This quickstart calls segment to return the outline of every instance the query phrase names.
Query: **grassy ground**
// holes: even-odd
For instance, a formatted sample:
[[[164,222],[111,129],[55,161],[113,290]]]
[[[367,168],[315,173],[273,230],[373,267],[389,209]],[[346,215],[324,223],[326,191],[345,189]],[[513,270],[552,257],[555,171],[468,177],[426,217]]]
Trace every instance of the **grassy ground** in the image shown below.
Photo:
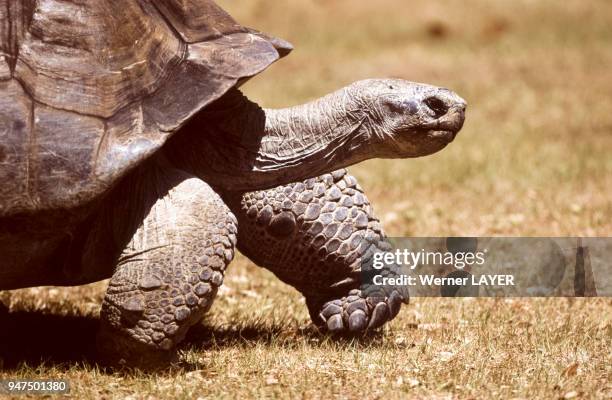
[[[245,87],[247,94],[269,106],[296,104],[364,77],[391,76],[446,86],[459,92],[469,103],[466,126],[453,144],[439,154],[416,160],[367,162],[351,168],[369,195],[389,235],[567,235],[608,236],[612,231],[612,84],[612,3],[604,0],[536,1],[359,1],[351,0],[317,1],[227,0],[221,2],[239,21],[293,41],[296,51]],[[612,398],[612,302],[608,299],[546,299],[478,300],[416,299],[381,334],[359,340],[335,341],[312,332],[301,296],[240,256],[229,270],[225,286],[208,319],[191,334],[183,352],[183,366],[161,374],[109,374],[98,370],[91,355],[103,283],[72,289],[40,288],[0,293],[0,299],[11,311],[0,310],[2,352],[0,377],[53,377],[71,380],[75,398],[183,398],[206,397],[401,398],[566,398],[581,397]]]

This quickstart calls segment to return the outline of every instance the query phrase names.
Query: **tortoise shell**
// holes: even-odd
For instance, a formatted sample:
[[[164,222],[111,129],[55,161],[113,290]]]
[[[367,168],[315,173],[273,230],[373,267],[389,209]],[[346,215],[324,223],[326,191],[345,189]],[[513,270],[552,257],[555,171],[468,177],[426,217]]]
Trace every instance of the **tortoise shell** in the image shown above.
[[[241,26],[212,0],[0,0],[0,216],[73,208],[85,204],[105,192],[120,178],[162,146],[171,134],[202,108],[222,95],[229,89],[261,71],[291,50],[291,44]]]

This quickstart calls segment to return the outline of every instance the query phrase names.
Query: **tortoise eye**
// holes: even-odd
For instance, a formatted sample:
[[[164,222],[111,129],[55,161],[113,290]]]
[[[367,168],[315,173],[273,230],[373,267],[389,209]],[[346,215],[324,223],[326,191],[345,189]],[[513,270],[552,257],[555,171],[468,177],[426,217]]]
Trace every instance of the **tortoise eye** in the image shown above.
[[[389,99],[385,100],[384,105],[392,112],[400,114],[413,114],[417,112],[418,108],[416,102],[406,99],[394,98]]]

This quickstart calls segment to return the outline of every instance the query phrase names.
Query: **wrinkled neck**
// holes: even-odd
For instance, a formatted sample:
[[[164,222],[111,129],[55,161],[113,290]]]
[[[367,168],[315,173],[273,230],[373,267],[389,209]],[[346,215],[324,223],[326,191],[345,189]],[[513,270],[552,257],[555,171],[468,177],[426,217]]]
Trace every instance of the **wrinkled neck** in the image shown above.
[[[233,90],[205,110],[172,138],[167,148],[168,157],[180,167],[200,177],[219,189],[228,190],[242,190],[261,189],[304,179],[343,167],[365,159],[365,152],[359,150],[368,139],[364,122],[345,89],[306,104],[282,109],[264,109],[247,99],[237,90]]]
[[[306,104],[282,109],[266,109],[266,130],[261,142],[261,149],[262,161],[266,161],[266,168],[272,169],[287,162],[302,162],[310,159],[317,160],[327,160],[332,159],[336,153],[342,155],[352,149],[362,121],[357,115],[357,111],[349,109],[351,102],[347,100],[343,90]]]

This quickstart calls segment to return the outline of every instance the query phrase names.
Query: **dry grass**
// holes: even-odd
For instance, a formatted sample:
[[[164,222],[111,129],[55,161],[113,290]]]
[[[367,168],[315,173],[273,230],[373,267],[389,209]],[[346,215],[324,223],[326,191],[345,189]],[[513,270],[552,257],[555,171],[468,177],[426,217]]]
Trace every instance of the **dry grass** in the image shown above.
[[[223,5],[242,22],[290,40],[297,46],[293,54],[247,85],[246,92],[266,105],[296,104],[358,79],[375,76],[393,76],[451,87],[469,101],[467,124],[453,145],[432,157],[407,161],[371,161],[351,168],[366,189],[390,235],[569,235],[608,236],[612,231],[612,112],[612,3],[605,1],[432,1],[352,0],[279,2],[270,0],[224,0]],[[383,333],[369,338],[338,341],[312,333],[300,294],[241,257],[230,267],[225,288],[204,324],[193,332],[184,349],[184,366],[162,374],[111,374],[98,370],[91,355],[98,308],[104,288],[103,283],[74,289],[37,289],[0,293],[0,300],[10,307],[10,315],[0,307],[0,346],[4,367],[0,377],[53,377],[71,380],[75,398],[147,398],[241,397],[368,398],[432,397],[437,398],[531,398],[612,397],[612,302],[608,299],[457,300],[415,299]]]

